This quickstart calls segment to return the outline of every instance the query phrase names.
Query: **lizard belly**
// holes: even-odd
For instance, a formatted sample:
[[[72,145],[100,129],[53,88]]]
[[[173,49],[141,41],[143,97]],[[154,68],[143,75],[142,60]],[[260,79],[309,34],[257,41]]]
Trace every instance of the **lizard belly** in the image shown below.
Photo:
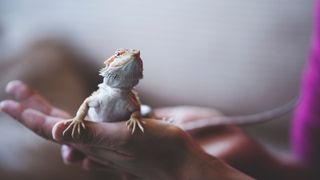
[[[132,112],[128,110],[128,104],[129,106],[132,102],[127,98],[123,98],[115,97],[106,96],[108,97],[103,97],[98,106],[93,107],[89,107],[88,114],[88,116],[91,121],[102,122],[110,122],[125,121],[129,119]]]

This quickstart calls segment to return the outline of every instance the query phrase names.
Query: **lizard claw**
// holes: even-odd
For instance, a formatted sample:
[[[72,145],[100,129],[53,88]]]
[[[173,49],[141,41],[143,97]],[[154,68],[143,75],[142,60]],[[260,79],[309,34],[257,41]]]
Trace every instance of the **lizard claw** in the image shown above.
[[[71,129],[72,129],[71,135],[73,139],[74,137],[75,139],[75,132],[77,131],[80,136],[81,132],[81,126],[84,130],[85,129],[85,125],[84,122],[75,118],[73,119],[67,120],[63,123],[66,124],[70,123],[67,128],[63,131],[63,135],[64,137],[65,133]]]
[[[132,127],[132,134],[134,133],[137,126],[138,126],[139,129],[143,132],[144,132],[144,128],[143,128],[142,124],[145,124],[145,122],[141,121],[137,118],[130,118],[126,123],[127,128],[130,130]]]

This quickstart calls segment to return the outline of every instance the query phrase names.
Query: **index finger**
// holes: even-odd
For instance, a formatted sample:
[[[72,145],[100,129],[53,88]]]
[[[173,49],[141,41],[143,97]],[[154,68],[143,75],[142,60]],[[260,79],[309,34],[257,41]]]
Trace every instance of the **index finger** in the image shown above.
[[[64,118],[70,118],[69,114],[53,106],[42,96],[30,87],[23,82],[18,80],[14,80],[14,81],[9,82],[6,87],[6,92],[9,94],[13,95],[15,99],[22,103],[25,106],[39,111],[45,114],[52,116]]]
[[[22,104],[12,100],[6,100],[1,102],[0,107],[2,111],[3,111],[15,119],[26,127],[42,137],[49,140],[53,140],[51,131],[52,131],[53,126],[57,123],[63,120],[63,119],[50,116],[46,115],[43,113],[34,109],[28,108],[27,108],[23,105]]]

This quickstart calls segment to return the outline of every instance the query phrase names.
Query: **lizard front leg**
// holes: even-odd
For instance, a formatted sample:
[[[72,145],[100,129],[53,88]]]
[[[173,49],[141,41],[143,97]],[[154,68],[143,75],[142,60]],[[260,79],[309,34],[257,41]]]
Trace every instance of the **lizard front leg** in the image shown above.
[[[81,127],[85,129],[85,126],[84,121],[86,116],[88,112],[89,107],[89,103],[92,99],[92,96],[91,96],[87,98],[86,98],[81,105],[78,110],[75,117],[73,119],[67,120],[63,123],[65,124],[70,123],[67,128],[63,131],[63,135],[69,130],[72,128],[72,132],[71,134],[74,139],[75,135],[75,131],[77,130],[79,135],[80,135]]]
[[[128,129],[131,129],[132,127],[132,134],[133,134],[136,128],[137,125],[141,131],[144,132],[144,129],[142,125],[143,121],[141,121],[141,116],[140,111],[136,111],[132,113],[129,120],[126,123],[126,127],[127,125]]]

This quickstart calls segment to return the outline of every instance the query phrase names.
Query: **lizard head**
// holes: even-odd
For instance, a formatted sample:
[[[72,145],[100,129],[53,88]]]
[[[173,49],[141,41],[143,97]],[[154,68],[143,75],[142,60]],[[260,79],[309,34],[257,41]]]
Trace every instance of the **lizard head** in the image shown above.
[[[140,57],[140,51],[136,49],[118,49],[115,53],[114,55],[113,55],[104,62],[105,66],[100,72],[100,75],[104,77],[104,82],[109,86],[116,88],[125,88],[129,89],[134,87],[134,86],[138,84],[139,80],[142,79],[143,75],[143,65],[142,61]]]

